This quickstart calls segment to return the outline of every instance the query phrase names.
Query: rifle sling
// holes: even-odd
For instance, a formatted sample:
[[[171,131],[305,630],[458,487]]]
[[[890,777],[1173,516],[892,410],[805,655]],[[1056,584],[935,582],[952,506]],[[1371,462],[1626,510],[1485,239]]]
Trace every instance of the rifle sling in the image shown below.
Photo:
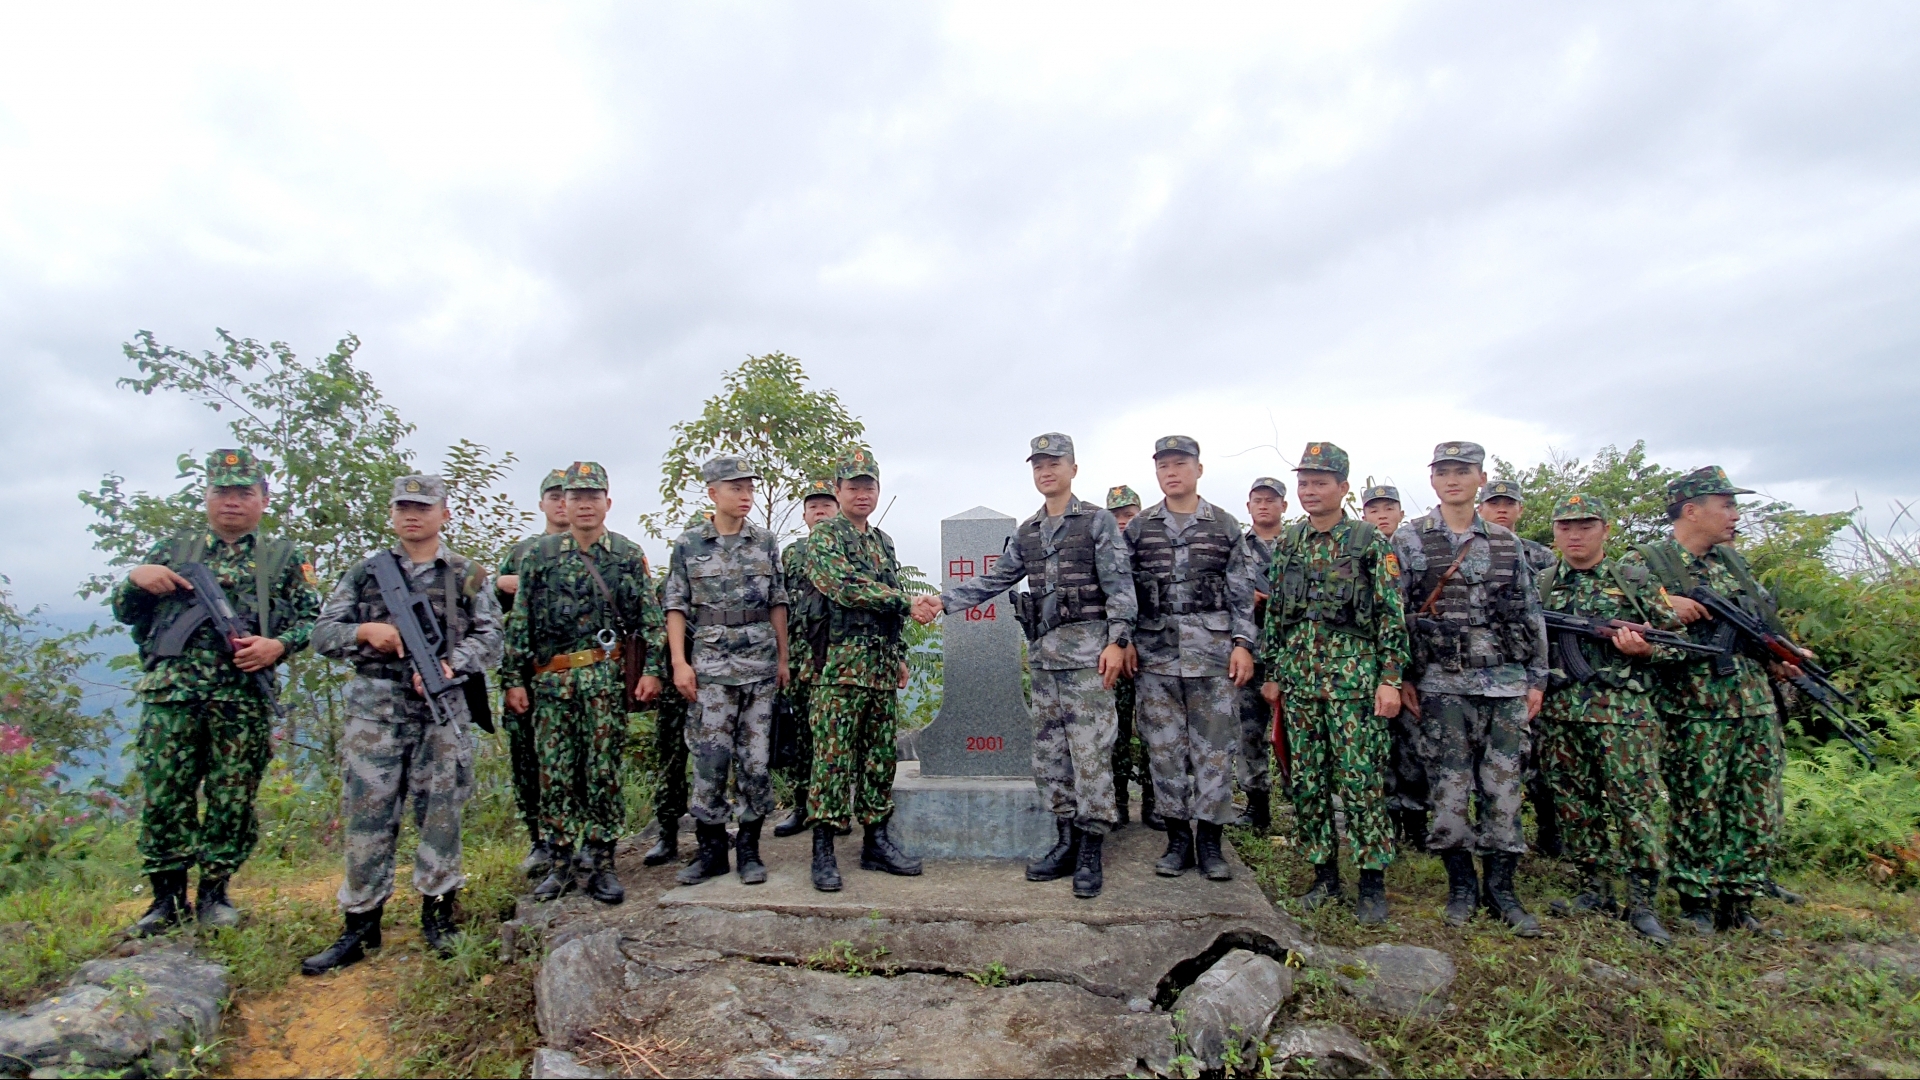
[[[1461,546],[1453,561],[1445,570],[1418,612],[1422,615],[1432,615],[1439,599],[1450,578],[1456,573],[1470,549],[1471,537],[1460,545]]]

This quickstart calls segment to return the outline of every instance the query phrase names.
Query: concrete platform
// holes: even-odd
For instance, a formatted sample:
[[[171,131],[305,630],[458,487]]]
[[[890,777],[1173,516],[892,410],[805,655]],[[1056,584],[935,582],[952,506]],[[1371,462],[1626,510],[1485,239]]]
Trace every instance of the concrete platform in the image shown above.
[[[893,796],[897,807],[890,829],[895,839],[908,853],[928,859],[1032,859],[1049,848],[1057,838],[1054,816],[1042,804],[1039,789],[1031,777],[922,776],[919,760],[898,762]]]

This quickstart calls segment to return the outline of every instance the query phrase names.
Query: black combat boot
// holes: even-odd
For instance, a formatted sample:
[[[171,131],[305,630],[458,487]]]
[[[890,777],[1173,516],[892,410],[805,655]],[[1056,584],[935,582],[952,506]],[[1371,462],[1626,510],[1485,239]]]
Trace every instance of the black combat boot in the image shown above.
[[[1222,846],[1222,828],[1220,824],[1204,820],[1195,820],[1195,828],[1198,865],[1210,881],[1231,881],[1233,876],[1229,863],[1224,857]]]
[[[1355,919],[1362,926],[1375,926],[1384,924],[1389,916],[1384,880],[1384,871],[1379,869],[1361,869],[1359,873],[1358,896],[1355,908]]]
[[[1542,933],[1537,919],[1524,909],[1514,890],[1514,874],[1519,855],[1509,852],[1492,852],[1482,856],[1489,903],[1507,923],[1518,937],[1539,937]]]
[[[1250,802],[1249,813],[1252,828],[1261,836],[1269,835],[1272,830],[1271,791],[1255,791],[1249,793]]]
[[[585,854],[586,865],[581,868],[585,873],[584,889],[592,899],[607,905],[619,905],[624,901],[625,891],[617,876],[615,864],[615,844],[611,840],[589,845]]]
[[[344,915],[344,930],[337,940],[321,952],[302,961],[301,974],[308,976],[317,976],[358,962],[365,957],[365,950],[379,948],[381,944],[381,921],[384,905],[363,913],[348,913]]]
[[[1336,856],[1323,863],[1314,864],[1314,880],[1308,891],[1298,898],[1303,911],[1311,912],[1329,903],[1342,903],[1345,899]]]
[[[1195,865],[1193,846],[1193,835],[1189,822],[1181,819],[1165,819],[1164,826],[1168,841],[1166,851],[1155,863],[1155,873],[1164,877],[1178,877]]]
[[[836,831],[833,825],[825,823],[817,823],[813,829],[812,883],[816,890],[826,892],[840,891],[842,887],[842,880],[838,868],[834,848]]]
[[[751,821],[742,821],[736,829],[735,846],[737,872],[742,883],[748,885],[763,884],[767,879],[767,869],[760,856],[759,847],[764,818],[757,818]]]
[[[773,828],[773,835],[777,838],[791,837],[807,830],[808,820],[806,808],[807,792],[805,788],[796,788],[794,794],[795,804],[790,814]]]
[[[524,877],[528,880],[539,881],[551,872],[553,864],[553,851],[551,845],[540,839],[535,839],[532,843],[528,854],[519,866]]]
[[[1540,776],[1527,786],[1527,796],[1534,809],[1536,821],[1536,841],[1533,850],[1537,855],[1552,859],[1559,859],[1564,852],[1552,790],[1544,776]]]
[[[535,902],[549,902],[576,891],[578,882],[573,863],[574,852],[571,845],[557,844],[551,847],[551,868],[549,874],[533,890],[532,897]]]
[[[1441,856],[1448,875],[1449,885],[1444,917],[1448,924],[1457,927],[1464,927],[1471,921],[1480,904],[1480,884],[1470,851],[1459,848],[1445,850]]]
[[[1427,852],[1426,839],[1428,828],[1428,812],[1420,809],[1396,809],[1392,814],[1400,840],[1409,849],[1421,852]]]
[[[1625,918],[1633,929],[1661,947],[1671,944],[1671,935],[1658,920],[1654,910],[1658,887],[1657,873],[1651,869],[1630,871],[1627,882],[1627,902]]]
[[[1079,845],[1082,835],[1075,827],[1071,816],[1056,816],[1057,843],[1026,868],[1026,879],[1035,882],[1051,881],[1075,872],[1078,860]]]
[[[1089,899],[1099,896],[1104,883],[1103,864],[1103,854],[1104,834],[1081,831],[1076,856],[1077,864],[1073,874],[1073,894],[1076,898]]]
[[[199,883],[195,912],[198,922],[202,925],[217,928],[236,928],[240,922],[240,913],[227,896],[229,876],[207,877],[204,872]]]
[[[1165,818],[1157,812],[1154,788],[1150,778],[1141,787],[1141,822],[1150,829],[1156,831],[1166,831]]]
[[[916,876],[922,873],[922,860],[906,855],[891,838],[887,829],[888,821],[865,825],[860,864],[861,868],[902,876]]]
[[[675,860],[680,856],[678,842],[680,817],[660,821],[660,830],[657,840],[642,857],[643,866],[659,866]]]
[[[1681,892],[1679,899],[1681,914],[1681,927],[1702,936],[1711,936],[1716,933],[1716,922],[1712,901],[1708,898],[1694,897]]]
[[[1716,924],[1718,929],[1724,931],[1742,931],[1765,934],[1767,930],[1751,911],[1751,898],[1723,893],[1719,896],[1718,913]]]
[[[149,875],[153,898],[148,909],[127,932],[131,938],[148,938],[164,934],[193,917],[193,907],[188,898],[188,870],[183,868]]]
[[[1762,891],[1764,895],[1789,905],[1800,905],[1806,902],[1805,896],[1782,887],[1778,882],[1769,877]]]
[[[682,885],[696,884],[709,878],[725,875],[729,871],[728,848],[729,838],[724,824],[710,824],[696,821],[695,830],[698,847],[694,860],[679,871],[675,879]]]
[[[1130,796],[1126,779],[1120,776],[1115,776],[1115,786],[1117,817],[1116,827],[1123,827],[1130,823]]]
[[[421,908],[421,930],[424,941],[432,951],[443,959],[451,957],[454,951],[453,940],[458,931],[453,916],[456,889],[440,896],[423,896]]]
[[[1612,884],[1596,863],[1586,862],[1581,865],[1581,890],[1570,900],[1555,900],[1549,905],[1556,915],[1574,915],[1598,913],[1616,914],[1618,909],[1613,897]]]

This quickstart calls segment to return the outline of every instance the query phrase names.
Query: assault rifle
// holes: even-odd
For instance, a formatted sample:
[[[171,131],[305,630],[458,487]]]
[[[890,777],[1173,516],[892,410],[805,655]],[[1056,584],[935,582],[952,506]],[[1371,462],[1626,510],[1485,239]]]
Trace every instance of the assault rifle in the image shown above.
[[[383,552],[368,561],[392,623],[400,635],[405,659],[422,684],[431,713],[438,724],[446,726],[453,718],[442,698],[455,694],[463,694],[467,676],[458,675],[450,679],[443,674],[440,652],[445,643],[444,635],[427,597],[409,588],[395,555]]]
[[[1726,646],[1698,642],[1682,634],[1624,620],[1546,610],[1543,614],[1547,630],[1557,644],[1562,666],[1570,680],[1580,683],[1591,681],[1597,675],[1578,644],[1581,638],[1612,642],[1617,631],[1628,630],[1638,633],[1651,644],[1666,646],[1702,656],[1720,656],[1725,654]]]
[[[188,595],[188,605],[156,633],[145,665],[151,668],[157,660],[177,658],[183,655],[187,643],[203,625],[213,629],[219,651],[229,657],[235,655],[237,639],[254,635],[254,629],[237,615],[214,574],[204,563],[194,562],[180,567],[175,571],[192,586]],[[281,719],[286,717],[286,709],[279,701],[276,681],[270,667],[250,673],[256,688]]]
[[[1827,671],[1800,651],[1789,639],[1773,631],[1731,601],[1703,585],[1683,594],[1706,608],[1718,625],[1713,638],[1729,652],[1736,649],[1763,663],[1774,662],[1798,667],[1803,674],[1785,680],[1807,697],[1812,706],[1822,711],[1852,746],[1861,753],[1871,768],[1875,763],[1875,757],[1866,745],[1866,735],[1839,706],[1857,707],[1857,703],[1832,682]]]

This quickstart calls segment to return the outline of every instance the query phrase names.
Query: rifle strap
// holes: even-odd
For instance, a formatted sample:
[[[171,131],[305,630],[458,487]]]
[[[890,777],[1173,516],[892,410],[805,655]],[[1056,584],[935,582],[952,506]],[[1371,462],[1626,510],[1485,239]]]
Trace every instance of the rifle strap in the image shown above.
[[[1451,563],[1443,572],[1418,612],[1422,615],[1431,615],[1448,581],[1458,570],[1470,550],[1471,536],[1467,541],[1463,542]]]
[[[576,545],[576,550],[584,562],[598,590],[607,604],[616,626],[616,630],[624,636],[624,623],[612,591],[599,570],[594,560],[585,549]]]

